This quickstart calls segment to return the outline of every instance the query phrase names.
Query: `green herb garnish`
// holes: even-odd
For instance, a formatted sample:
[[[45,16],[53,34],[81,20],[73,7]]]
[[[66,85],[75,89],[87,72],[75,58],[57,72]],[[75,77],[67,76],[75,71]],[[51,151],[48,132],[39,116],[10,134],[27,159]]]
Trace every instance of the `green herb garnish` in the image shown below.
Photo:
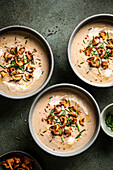
[[[41,61],[41,59],[37,58],[37,60]]]
[[[85,130],[84,128],[76,137],[75,139],[77,139],[81,136],[82,132],[86,131]]]
[[[46,130],[42,132],[44,133],[48,131],[46,131]]]
[[[27,35],[25,38],[24,36],[24,39],[28,39]]]
[[[78,130],[79,132],[80,130],[79,125],[77,123],[76,126]]]
[[[69,106],[71,106],[70,101],[71,100],[68,100]]]
[[[18,140],[20,140],[20,138],[18,137],[15,138]]]
[[[109,38],[109,33],[107,31],[107,38]]]
[[[22,113],[21,111],[20,116],[22,119]]]
[[[26,82],[29,82],[24,78],[22,79]]]
[[[16,38],[15,36],[15,40],[16,42]]]
[[[45,135],[41,134],[39,135],[43,136]]]
[[[113,115],[110,113],[109,112],[106,116],[105,122],[107,127],[110,127],[113,132]]]
[[[85,63],[83,62],[79,63],[81,64]]]
[[[14,50],[12,50],[14,54],[15,56],[16,54]]]
[[[50,99],[54,97],[52,96],[50,97],[48,98]]]
[[[48,141],[51,142],[52,142],[52,140]]]
[[[98,60],[97,63],[97,67],[98,67],[100,62]]]
[[[0,65],[1,67],[5,69],[6,69],[6,66],[3,66],[1,63]]]
[[[93,29],[91,28],[87,29],[89,30]]]
[[[61,138],[62,142],[64,142],[64,140],[65,139]]]
[[[44,71],[42,71],[41,75],[43,75]]]
[[[83,40],[83,43],[85,43],[85,40]]]
[[[81,66],[79,65],[77,66],[81,68]]]
[[[25,132],[23,130],[22,132],[24,136],[27,136]]]
[[[45,112],[47,112],[46,108],[45,110],[44,108]]]
[[[100,70],[98,68],[98,73],[101,74]]]
[[[9,48],[11,47],[5,46],[5,48]]]
[[[25,43],[26,45],[28,41],[26,39]]]
[[[85,73],[88,74],[90,72],[88,71]]]
[[[60,134],[62,134],[62,129],[60,129]]]

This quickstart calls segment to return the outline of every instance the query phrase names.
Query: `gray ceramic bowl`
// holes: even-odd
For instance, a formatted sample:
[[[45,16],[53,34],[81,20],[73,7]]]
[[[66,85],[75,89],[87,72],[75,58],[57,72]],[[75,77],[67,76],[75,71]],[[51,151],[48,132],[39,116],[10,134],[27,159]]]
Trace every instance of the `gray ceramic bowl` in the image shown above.
[[[83,81],[93,86],[100,87],[108,87],[113,86],[113,83],[107,84],[99,84],[91,82],[84,78],[78,73],[74,67],[74,66],[71,59],[71,46],[74,38],[78,31],[87,24],[94,21],[102,20],[106,20],[111,21],[113,22],[113,15],[109,14],[96,14],[98,15],[94,15],[87,18],[77,25],[77,26],[72,33],[68,43],[68,59],[71,67],[75,74]]]
[[[65,157],[73,156],[81,153],[90,147],[96,139],[98,135],[100,128],[100,111],[97,103],[91,94],[84,89],[78,86],[72,84],[68,84],[64,83],[65,84],[57,84],[50,87],[46,89],[37,96],[31,107],[29,114],[29,128],[32,136],[34,140],[37,144],[39,146],[44,150],[49,153],[56,156]],[[52,90],[60,89],[64,89],[65,88],[72,89],[79,93],[79,94],[84,96],[85,95],[92,103],[95,109],[96,113],[96,122],[97,120],[95,131],[92,137],[87,144],[78,150],[71,152],[64,153],[60,152],[58,152],[54,151],[47,147],[42,143],[38,139],[35,134],[33,128],[32,122],[33,112],[36,105],[40,98],[47,93]]]
[[[104,132],[111,137],[113,137],[113,131],[110,131],[112,130],[108,127],[107,127],[105,122],[106,116],[109,112],[113,115],[113,103],[112,103],[108,105],[103,109],[103,111],[101,113],[101,126]]]
[[[36,90],[33,92],[25,95],[19,96],[9,95],[1,91],[0,90],[0,95],[2,95],[9,98],[16,99],[22,99],[30,97],[36,94],[37,93],[38,93],[46,86],[50,79],[52,75],[54,67],[54,60],[52,51],[50,46],[44,37],[39,33],[33,29],[25,26],[13,25],[15,26],[10,26],[0,29],[0,34],[11,31],[23,31],[29,33],[33,35],[42,42],[46,49],[48,53],[49,59],[49,66],[50,64],[48,76],[44,83]]]
[[[30,155],[29,154],[22,151],[11,151],[9,152],[8,152],[0,156],[0,170],[4,170],[3,166],[1,164],[2,161],[6,161],[5,160],[14,156],[21,158],[25,156],[26,156],[32,159],[33,161],[33,170],[42,170],[42,169],[37,161]]]

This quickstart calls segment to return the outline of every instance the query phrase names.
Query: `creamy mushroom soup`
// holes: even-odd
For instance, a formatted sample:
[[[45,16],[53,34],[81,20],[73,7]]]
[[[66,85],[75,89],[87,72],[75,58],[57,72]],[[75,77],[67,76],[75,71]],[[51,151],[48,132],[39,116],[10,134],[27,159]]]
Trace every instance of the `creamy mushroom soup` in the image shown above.
[[[72,43],[71,50],[71,59],[75,69],[81,76],[91,82],[101,84],[108,84],[113,83],[113,23],[105,21],[100,21],[96,22],[93,22],[88,24],[81,28],[75,36]]]
[[[86,145],[93,135],[96,127],[96,115],[94,107],[90,100],[84,95],[77,91],[66,88],[67,89],[59,89],[50,91],[43,96],[37,103],[34,110],[33,114],[32,121],[34,132],[37,138],[45,145],[49,148],[55,151],[60,152],[69,152],[77,150]]]
[[[49,61],[48,54],[44,46],[40,40],[34,36],[26,32],[16,31],[11,31],[4,34],[0,35],[0,90],[10,95],[16,95],[16,96],[28,94],[34,91],[40,87],[44,82],[46,79],[48,75],[49,69]]]

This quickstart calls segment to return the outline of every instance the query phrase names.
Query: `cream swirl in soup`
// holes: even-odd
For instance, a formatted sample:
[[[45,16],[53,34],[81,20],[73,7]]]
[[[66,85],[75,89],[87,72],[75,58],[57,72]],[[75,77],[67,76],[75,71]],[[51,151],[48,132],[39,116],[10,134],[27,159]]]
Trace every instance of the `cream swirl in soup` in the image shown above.
[[[48,75],[49,69],[49,62],[48,53],[43,44],[38,38],[28,33],[20,31],[13,31],[15,32],[10,31],[2,35],[0,35],[0,90],[8,94],[13,95],[24,95],[32,92],[39,88],[44,82],[46,79]]]
[[[96,22],[90,23],[82,27],[75,36],[72,43],[71,50],[71,59],[76,71],[84,78],[91,82],[99,84],[109,84],[113,82],[113,25],[111,22],[103,21],[100,21]]]

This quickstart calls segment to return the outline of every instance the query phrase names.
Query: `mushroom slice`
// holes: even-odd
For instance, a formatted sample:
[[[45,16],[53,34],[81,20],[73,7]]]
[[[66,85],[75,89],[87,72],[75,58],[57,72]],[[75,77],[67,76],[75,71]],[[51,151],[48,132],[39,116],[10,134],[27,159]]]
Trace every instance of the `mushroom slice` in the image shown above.
[[[25,76],[26,80],[31,81],[29,80],[33,77],[33,73],[26,73]]]
[[[25,156],[23,158],[23,163],[27,165],[29,165],[33,163],[33,160]]]
[[[10,79],[10,81],[20,81],[22,78],[22,76],[12,76]]]
[[[30,73],[34,72],[34,69],[37,69],[29,63],[26,68],[26,71]]]
[[[62,110],[62,106],[60,105],[54,105],[55,114],[56,113],[60,113]]]
[[[102,36],[103,41],[105,39],[107,35],[106,32],[100,32],[99,34],[101,38]]]
[[[90,57],[86,60],[90,65],[90,66],[98,68],[100,67],[100,59],[96,57]]]
[[[93,44],[91,44],[95,46],[98,45],[100,42],[100,37],[96,36],[95,38],[93,35]]]
[[[66,127],[65,126],[67,122],[67,118],[65,116],[61,116],[60,119],[60,120],[63,124],[62,123],[62,127]]]
[[[20,158],[16,157],[13,157],[14,161],[18,164],[22,162],[21,161]]]
[[[12,158],[8,159],[6,161],[9,166],[10,169],[13,170],[13,167],[12,167],[14,163],[14,159]]]
[[[68,112],[69,117],[70,116],[77,117],[79,116],[73,112]]]
[[[3,79],[5,77],[7,72],[5,70],[1,70],[0,72]]]
[[[15,75],[19,74],[19,73],[18,69],[17,72],[14,67],[11,67],[7,69],[10,75]]]
[[[78,109],[77,107],[73,106],[69,107],[68,107],[71,111],[72,109],[72,112],[70,112],[67,114],[73,116],[78,114],[81,113]],[[74,113],[73,112],[73,111],[76,112],[76,114]]]
[[[4,55],[4,57],[7,63],[12,57],[12,55],[7,52],[5,52]]]
[[[113,49],[109,49],[108,53],[109,52],[112,56],[113,54]]]
[[[11,54],[20,56],[21,55],[24,53],[25,49],[25,47],[21,47],[17,46],[18,47],[12,47],[10,51],[11,53]]]
[[[113,49],[113,45],[107,44],[109,45],[106,45],[107,48]]]
[[[18,164],[14,164],[14,170],[21,165]]]
[[[99,52],[97,53],[101,54],[100,58],[102,59],[104,57],[105,53],[105,49],[100,48],[96,50]]]
[[[15,56],[14,58],[15,62],[19,67],[23,66],[24,62],[22,61],[17,61],[17,57]]]
[[[85,118],[80,117],[79,120],[80,125],[84,126],[84,122]]]
[[[61,126],[59,124],[55,124],[57,125],[50,126],[49,130],[53,133],[52,134],[61,136],[63,134],[63,130]]]
[[[26,51],[25,53],[28,61],[31,61],[33,58],[33,56],[31,52],[30,51]]]
[[[7,170],[9,167],[6,162],[7,161],[2,161],[1,165],[2,163],[3,167],[4,165]]]
[[[90,56],[91,52],[93,48],[93,47],[88,46],[85,51],[85,55]]]
[[[48,116],[47,121],[48,124],[52,124],[53,121],[55,116],[51,114],[51,115]]]
[[[108,68],[109,62],[109,60],[104,60],[103,59],[102,64],[103,69],[104,69]]]
[[[26,170],[30,170],[28,166],[26,164],[22,163],[21,165],[23,169],[24,168]]]
[[[77,124],[77,118],[73,117],[71,119],[72,123],[75,122],[73,123]]]
[[[65,133],[67,137],[71,136],[71,132],[72,128],[71,127],[69,128],[64,129],[64,133]]]
[[[64,106],[66,109],[67,101],[68,100],[64,100],[59,103]]]
[[[109,43],[113,44],[113,38],[109,39],[108,38],[108,43]]]

